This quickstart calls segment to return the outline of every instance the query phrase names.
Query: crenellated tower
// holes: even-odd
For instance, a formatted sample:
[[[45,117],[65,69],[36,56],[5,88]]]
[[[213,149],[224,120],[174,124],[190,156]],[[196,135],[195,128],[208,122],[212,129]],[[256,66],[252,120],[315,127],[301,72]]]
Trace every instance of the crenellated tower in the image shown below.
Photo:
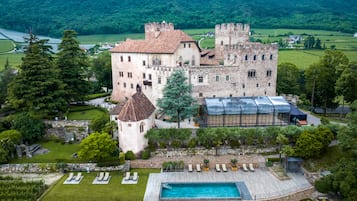
[[[216,58],[218,59],[222,59],[223,57],[223,53],[225,45],[233,45],[238,43],[242,43],[249,42],[250,28],[251,27],[247,24],[242,24],[240,23],[236,24],[232,23],[229,23],[225,24],[220,24],[215,26],[215,46]]]
[[[152,22],[154,23],[149,23],[145,24],[145,39],[156,38],[160,35],[161,32],[172,31],[174,30],[174,25],[171,23],[166,23],[164,20],[162,23]]]

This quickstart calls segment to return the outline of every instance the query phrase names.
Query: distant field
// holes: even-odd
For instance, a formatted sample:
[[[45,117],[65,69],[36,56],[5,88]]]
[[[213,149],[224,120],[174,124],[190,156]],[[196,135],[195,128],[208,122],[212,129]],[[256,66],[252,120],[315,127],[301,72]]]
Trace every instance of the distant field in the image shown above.
[[[16,68],[20,65],[22,61],[21,58],[25,55],[22,53],[10,53],[8,54],[0,54],[0,70],[2,70],[3,69],[7,59],[8,59],[9,63],[11,66]]]
[[[12,41],[8,40],[0,40],[0,53],[7,52],[13,50],[14,48]]]
[[[110,34],[92,35],[81,35],[77,36],[77,37],[81,44],[95,44],[106,43],[106,42],[110,43],[114,43],[119,41],[123,41],[127,39],[144,39],[144,33],[129,33],[127,34]]]

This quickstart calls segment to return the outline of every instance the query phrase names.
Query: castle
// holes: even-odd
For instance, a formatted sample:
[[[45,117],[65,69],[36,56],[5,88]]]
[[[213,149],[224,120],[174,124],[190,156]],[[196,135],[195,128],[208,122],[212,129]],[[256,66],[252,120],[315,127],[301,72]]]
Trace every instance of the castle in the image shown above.
[[[124,101],[130,97],[135,93],[137,83],[141,86],[143,92],[155,106],[157,99],[162,97],[162,90],[164,87],[167,79],[175,69],[183,69],[188,78],[188,82],[193,85],[192,96],[201,100],[206,97],[258,96],[274,96],[276,93],[276,86],[278,47],[274,45],[249,42],[249,37],[250,29],[249,25],[237,24],[224,24],[216,25],[215,30],[215,49],[205,50],[201,49],[195,40],[180,30],[175,30],[173,24],[164,22],[160,23],[151,23],[145,24],[145,40],[126,40],[115,47],[111,49],[113,85],[112,100],[117,101]]]
[[[155,107],[157,100],[163,96],[163,89],[168,78],[174,70],[179,69],[183,70],[188,78],[188,82],[193,85],[192,96],[203,103],[204,98],[248,96],[276,96],[276,87],[278,46],[249,42],[250,26],[241,24],[223,24],[215,26],[215,49],[204,50],[200,48],[195,40],[180,30],[175,30],[172,23],[151,23],[145,24],[145,40],[127,40],[111,49],[113,88],[111,99],[121,103],[111,112],[118,122],[119,147],[125,152],[131,150],[136,154],[144,149],[147,144],[147,139],[143,136],[154,124]]]

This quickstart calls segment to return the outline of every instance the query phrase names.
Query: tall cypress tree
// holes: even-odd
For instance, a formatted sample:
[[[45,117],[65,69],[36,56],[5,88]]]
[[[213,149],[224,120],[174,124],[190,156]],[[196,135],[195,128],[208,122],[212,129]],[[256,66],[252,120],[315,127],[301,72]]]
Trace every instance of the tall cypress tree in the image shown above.
[[[57,55],[57,65],[60,70],[60,74],[61,78],[65,85],[65,89],[66,93],[65,98],[68,103],[79,100],[83,100],[85,95],[86,95],[88,90],[88,86],[84,78],[85,78],[84,74],[85,70],[89,66],[87,58],[84,51],[79,48],[79,43],[76,39],[77,32],[71,30],[65,30],[63,34],[62,41],[59,47],[60,52]]]
[[[27,40],[29,44],[25,51],[25,55],[20,66],[20,70],[18,74],[10,84],[9,89],[9,101],[15,109],[29,112],[34,115],[42,118],[57,115],[57,113],[65,110],[65,100],[63,99],[64,91],[64,86],[59,77],[59,72],[54,65],[53,58],[50,51],[51,47],[45,44],[49,41],[47,40],[40,40],[30,32],[30,36]]]

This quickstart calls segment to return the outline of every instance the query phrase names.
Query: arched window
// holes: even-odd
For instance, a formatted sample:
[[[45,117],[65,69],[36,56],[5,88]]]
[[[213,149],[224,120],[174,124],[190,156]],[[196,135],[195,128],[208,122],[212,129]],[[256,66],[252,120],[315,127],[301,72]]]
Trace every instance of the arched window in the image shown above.
[[[223,41],[221,41],[221,46],[223,46]]]
[[[144,132],[144,122],[142,122],[139,127],[140,131],[140,133]]]
[[[245,55],[245,59],[247,62],[248,58],[248,55]]]
[[[254,55],[253,58],[253,60],[256,60],[256,55]]]
[[[256,71],[254,70],[249,70],[248,73],[248,78],[252,78],[256,77]]]
[[[273,59],[273,55],[271,53],[270,58],[271,61]]]
[[[262,55],[262,60],[265,60],[265,55]]]
[[[267,70],[266,72],[266,76],[269,77],[273,76],[272,75],[272,70]]]

